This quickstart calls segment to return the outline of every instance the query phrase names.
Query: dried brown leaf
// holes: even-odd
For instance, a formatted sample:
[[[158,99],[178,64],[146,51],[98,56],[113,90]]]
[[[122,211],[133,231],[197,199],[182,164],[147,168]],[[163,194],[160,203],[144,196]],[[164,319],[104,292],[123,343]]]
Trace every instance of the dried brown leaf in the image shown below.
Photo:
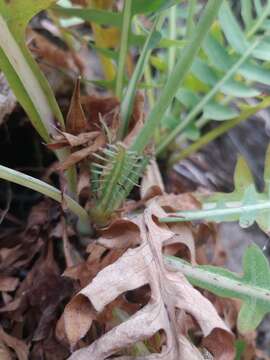
[[[3,360],[14,360],[11,358],[13,358],[11,353],[9,349],[6,347],[4,343],[0,342],[0,359]]]
[[[91,326],[92,322],[95,318],[95,314],[94,310],[89,302],[88,298],[80,294],[74,298],[66,307],[64,315],[64,319],[65,327],[66,334],[72,348],[74,347],[79,340],[85,336]]]
[[[91,145],[87,147],[80,150],[74,152],[63,162],[59,165],[59,169],[64,170],[78,163],[89,156],[93,153],[100,149],[105,143],[105,139],[103,135],[102,134],[96,138],[94,143]]]
[[[86,131],[88,125],[87,122],[84,112],[81,105],[80,98],[80,78],[78,78],[76,82],[71,101],[69,109],[66,120],[66,129],[68,133],[75,135],[79,134],[85,131]]]
[[[0,291],[9,292],[9,291],[13,291],[17,288],[19,281],[17,278],[8,276],[0,275]]]
[[[63,69],[70,70],[76,74],[82,73],[84,69],[84,65],[81,59],[70,51],[63,50],[48,40],[43,36],[34,31],[31,31],[31,35],[30,50],[41,60],[46,62],[46,64],[52,65],[57,68]]]
[[[120,219],[113,222],[107,229],[102,231],[102,236],[98,239],[98,243],[108,248],[114,249],[118,248],[119,249],[125,249],[129,247],[133,247],[137,245],[141,242],[140,237],[140,228],[134,223],[129,220],[124,219]]]
[[[155,202],[143,214],[132,221],[140,228],[141,238],[141,246],[127,250],[124,255],[111,265],[103,269],[88,286],[81,290],[68,306],[65,312],[67,316],[71,313],[75,315],[78,311],[76,302],[76,312],[73,308],[74,301],[78,298],[88,299],[90,305],[99,313],[110,303],[119,296],[129,290],[134,290],[148,284],[151,288],[151,298],[147,305],[137,312],[128,320],[108,332],[89,346],[75,352],[69,359],[84,360],[89,359],[102,360],[137,342],[151,337],[161,329],[166,333],[166,344],[159,355],[153,353],[144,359],[156,359],[203,359],[198,351],[181,332],[177,320],[178,311],[183,311],[191,315],[199,325],[209,349],[214,352],[215,359],[221,360],[226,353],[226,360],[233,359],[234,354],[233,345],[233,337],[229,330],[220,318],[212,304],[196,290],[192,287],[180,272],[172,271],[165,267],[162,255],[162,249],[165,243],[169,242],[175,235],[167,226],[160,226],[155,223],[155,218],[165,214]],[[222,347],[225,342],[228,346],[227,351]],[[213,346],[214,336],[216,340],[215,347]]]
[[[119,100],[115,97],[103,97],[92,95],[87,96],[81,96],[81,102],[85,111],[89,124],[90,130],[95,131],[100,128],[101,124],[100,123],[100,118],[106,117],[106,125],[110,129],[114,119],[115,112],[119,112]]]
[[[160,172],[159,168],[155,159],[152,159],[143,177],[140,190],[140,194],[142,199],[147,199],[147,200],[154,197],[158,195],[162,195],[165,191],[165,189],[163,181]]]
[[[16,354],[19,360],[28,360],[29,352],[28,346],[21,340],[18,339],[6,333],[0,325],[0,342],[2,342],[8,347],[15,351]]]
[[[157,201],[160,206],[168,211],[180,211],[197,210],[201,208],[201,204],[198,201],[193,195],[189,193],[184,193],[186,194],[166,194],[159,197]]]

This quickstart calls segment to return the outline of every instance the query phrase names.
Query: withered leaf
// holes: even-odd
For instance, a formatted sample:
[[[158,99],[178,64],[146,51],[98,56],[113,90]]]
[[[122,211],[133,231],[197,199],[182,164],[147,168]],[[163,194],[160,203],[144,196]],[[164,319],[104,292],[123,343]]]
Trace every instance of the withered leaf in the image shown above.
[[[84,69],[84,65],[82,61],[77,54],[74,54],[70,51],[64,50],[60,48],[50,41],[43,36],[34,31],[31,31],[31,36],[30,49],[40,60],[44,60],[48,64],[61,69],[71,70],[73,72],[77,74],[82,73]]]
[[[162,195],[165,191],[165,187],[156,161],[155,159],[152,159],[149,164],[143,177],[140,190],[140,194],[142,199],[147,199],[147,200],[154,197],[158,195]]]
[[[80,78],[78,78],[76,82],[71,101],[69,109],[66,120],[66,128],[67,132],[71,134],[76,135],[86,130],[87,128],[87,121],[83,110],[81,105],[80,98]]]
[[[215,359],[225,359],[229,360],[234,358],[233,337],[226,325],[219,317],[213,305],[198,291],[194,289],[180,272],[172,271],[165,267],[162,255],[162,249],[165,243],[169,245],[171,241],[175,242],[174,234],[168,227],[156,225],[155,219],[161,216],[164,212],[154,201],[147,210],[132,221],[140,228],[141,246],[126,251],[118,260],[98,273],[91,283],[79,292],[65,310],[65,316],[73,317],[80,316],[76,299],[83,299],[84,305],[87,298],[94,311],[101,312],[110,303],[119,296],[129,290],[137,289],[147,284],[151,286],[151,298],[149,303],[123,323],[111,330],[87,347],[76,351],[69,359],[74,360],[84,360],[88,359],[103,360],[120,350],[133,344],[151,337],[161,329],[166,333],[166,344],[159,355],[153,353],[144,359],[162,359],[167,360],[184,359],[202,359],[201,354],[184,334],[182,334],[179,326],[178,317],[181,312],[189,314],[196,320],[203,334],[205,344],[213,354]],[[67,334],[73,326],[72,322],[66,324]],[[222,345],[227,343],[227,349]],[[123,360],[129,357],[122,357]]]
[[[0,291],[9,292],[9,291],[13,291],[17,288],[19,281],[17,278],[8,276],[0,275]]]
[[[0,325],[0,342],[2,342],[8,347],[15,351],[16,354],[19,360],[28,360],[29,352],[28,346],[21,340],[18,339],[6,333]]]
[[[101,134],[95,139],[94,143],[86,147],[74,152],[64,161],[59,165],[59,169],[64,170],[78,163],[89,156],[93,153],[94,153],[98,150],[105,144],[105,140],[104,136]]]

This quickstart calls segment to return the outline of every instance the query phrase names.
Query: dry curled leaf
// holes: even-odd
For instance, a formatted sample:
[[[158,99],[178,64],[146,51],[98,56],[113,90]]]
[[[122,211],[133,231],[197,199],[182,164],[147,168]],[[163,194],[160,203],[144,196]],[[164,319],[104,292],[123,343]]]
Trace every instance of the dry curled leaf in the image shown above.
[[[78,293],[67,306],[64,315],[66,319],[73,319],[73,321],[66,321],[66,331],[68,335],[75,326],[79,326],[80,310],[80,302],[89,311],[102,312],[106,306],[127,291],[134,290],[148,284],[151,289],[151,297],[149,302],[126,321],[108,332],[89,346],[76,351],[71,355],[70,360],[84,360],[89,359],[102,360],[135,343],[149,338],[161,330],[165,332],[167,344],[163,346],[160,354],[153,354],[143,358],[148,359],[162,359],[166,360],[187,359],[203,359],[202,354],[181,331],[178,319],[182,312],[189,314],[195,319],[203,334],[204,344],[213,355],[215,359],[229,360],[234,358],[233,337],[226,325],[219,317],[213,305],[198,291],[192,287],[180,272],[170,271],[163,262],[162,251],[164,244],[169,245],[171,240],[175,244],[175,234],[166,226],[156,225],[155,218],[163,215],[163,210],[154,202],[145,210],[144,214],[139,216],[132,221],[140,228],[141,246],[128,250],[116,261],[99,272],[92,282]],[[85,335],[91,324],[91,319],[89,315],[87,324],[83,321],[84,326],[77,339]],[[124,356],[119,359],[130,359],[130,357]],[[71,340],[74,346],[74,336]]]
[[[141,197],[143,199],[147,199],[147,200],[154,197],[158,195],[162,195],[165,191],[165,187],[156,161],[155,159],[152,159],[147,168],[142,180],[140,191]]]
[[[0,291],[4,291],[6,292],[13,291],[17,288],[19,281],[17,278],[8,276],[0,275]]]
[[[75,85],[70,105],[66,120],[66,128],[68,133],[75,135],[77,135],[81,133],[87,129],[87,121],[83,110],[81,105],[80,98],[80,78],[78,78]]]
[[[31,31],[31,41],[29,46],[31,51],[37,56],[39,60],[45,61],[46,64],[52,65],[57,68],[63,69],[70,70],[76,74],[82,73],[84,69],[84,65],[82,61],[78,56],[78,55],[70,51],[61,49],[43,36],[34,31]]]
[[[15,351],[16,354],[18,358],[18,360],[28,360],[29,353],[28,346],[22,341],[12,336],[7,334],[2,328],[0,325],[0,344],[1,342],[5,345]]]

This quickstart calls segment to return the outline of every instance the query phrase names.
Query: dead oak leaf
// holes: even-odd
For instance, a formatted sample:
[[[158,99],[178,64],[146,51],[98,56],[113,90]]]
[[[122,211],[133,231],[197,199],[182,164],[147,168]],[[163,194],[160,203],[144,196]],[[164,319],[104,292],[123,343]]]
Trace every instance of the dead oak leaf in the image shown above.
[[[170,271],[163,262],[162,250],[165,242],[168,246],[171,238],[175,242],[174,234],[168,227],[156,225],[155,219],[164,214],[163,210],[154,202],[145,211],[143,215],[139,215],[134,221],[140,229],[141,239],[141,245],[133,249],[129,249],[115,262],[105,268],[94,278],[92,282],[78,293],[67,306],[64,315],[66,320],[73,319],[65,322],[67,334],[74,333],[74,328],[79,326],[80,321],[75,321],[76,317],[81,318],[79,302],[83,303],[83,308],[87,307],[89,329],[92,319],[91,311],[102,312],[104,308],[122,294],[130,290],[134,290],[148,284],[151,289],[151,297],[149,302],[126,321],[111,330],[94,342],[88,347],[78,350],[72,354],[69,360],[84,360],[88,359],[103,360],[119,351],[137,342],[149,338],[162,329],[166,335],[166,346],[163,346],[161,353],[148,355],[144,359],[184,360],[197,359],[203,359],[202,355],[189,340],[181,332],[178,320],[179,313],[184,312],[190,314],[196,321],[200,327],[207,346],[217,360],[229,360],[234,358],[233,337],[229,330],[219,317],[213,305],[198,291],[192,287],[181,273],[176,271]],[[86,334],[87,329],[85,317],[83,321],[84,327],[77,336],[77,341]],[[75,337],[71,339],[74,345]],[[120,359],[130,359],[128,356]]]
[[[28,347],[23,341],[16,338],[6,333],[0,325],[0,342],[5,343],[3,344],[10,348],[15,351],[16,354],[19,360],[28,360],[29,352]]]
[[[0,275],[0,291],[9,292],[9,291],[13,291],[17,288],[19,281],[19,279],[17,278],[8,276]]]

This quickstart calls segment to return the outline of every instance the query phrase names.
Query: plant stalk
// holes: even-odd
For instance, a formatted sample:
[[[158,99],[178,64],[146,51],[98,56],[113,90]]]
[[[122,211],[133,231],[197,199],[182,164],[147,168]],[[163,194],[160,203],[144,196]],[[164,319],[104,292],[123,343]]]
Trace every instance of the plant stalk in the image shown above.
[[[67,195],[62,193],[61,191],[46,183],[40,180],[35,178],[4,166],[0,166],[0,179],[6,180],[28,188],[38,192],[60,203],[65,203],[70,211],[77,215],[81,223],[84,224],[84,228],[90,228],[89,216],[86,210],[80,206],[77,202]]]
[[[128,50],[128,42],[130,30],[132,15],[132,0],[125,0],[124,9],[122,28],[120,49],[118,65],[116,83],[116,96],[120,99],[122,98],[122,94],[125,74],[125,68]]]

